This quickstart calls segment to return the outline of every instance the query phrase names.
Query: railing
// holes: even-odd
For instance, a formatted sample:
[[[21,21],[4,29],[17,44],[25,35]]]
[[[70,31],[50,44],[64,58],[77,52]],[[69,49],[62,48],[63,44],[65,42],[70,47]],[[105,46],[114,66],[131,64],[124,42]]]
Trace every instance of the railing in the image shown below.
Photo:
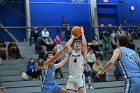
[[[117,30],[119,26],[96,26],[92,27],[92,28],[90,32],[92,39],[91,37],[91,41],[93,38],[97,40],[100,40],[101,39],[101,35],[103,32],[107,32],[107,33],[111,34],[112,30],[117,31]],[[133,38],[138,39],[140,39],[140,26],[121,26],[122,28],[126,33],[126,35],[129,31],[131,33]],[[34,26],[29,26],[31,27],[27,26],[2,26],[4,27],[0,26],[0,29],[26,29],[28,31],[30,29],[34,28]],[[68,26],[35,26],[39,28],[37,29],[40,29],[44,27],[48,28],[49,29],[56,29],[54,30],[58,31],[62,28],[66,28]],[[26,38],[29,38],[27,34]],[[99,33],[94,33],[97,31]],[[72,27],[74,26],[69,26]]]

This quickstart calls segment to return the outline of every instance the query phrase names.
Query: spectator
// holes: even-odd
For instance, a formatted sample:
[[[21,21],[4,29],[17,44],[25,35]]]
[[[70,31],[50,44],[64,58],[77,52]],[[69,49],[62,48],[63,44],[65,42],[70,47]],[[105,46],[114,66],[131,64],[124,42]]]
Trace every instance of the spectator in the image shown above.
[[[34,45],[36,43],[39,35],[38,32],[38,28],[36,27],[35,26],[32,32],[31,30],[30,41],[31,39],[31,44],[32,46],[34,41]]]
[[[1,86],[0,87],[0,92],[4,92],[5,91],[5,87]]]
[[[119,26],[118,29],[117,33],[117,37],[120,36],[125,35],[125,32],[123,31],[121,26]]]
[[[55,40],[54,38],[54,43],[56,47],[57,50],[55,51],[60,52],[58,51],[62,50],[62,48],[63,48],[61,44],[61,40],[57,34]]]
[[[120,70],[119,66],[116,62],[115,67],[114,74],[117,82],[118,81],[119,81],[122,76],[122,74]]]
[[[37,46],[36,50],[37,49],[36,51],[38,54],[41,49],[42,51],[42,47],[47,45],[46,44],[45,41],[46,43],[46,38],[48,37],[44,36],[41,36],[43,37],[39,37],[37,41],[36,48]]]
[[[51,52],[52,54],[56,54],[57,52],[57,50],[55,46]]]
[[[48,52],[47,51],[46,46],[42,46],[42,50],[39,51],[39,59],[41,59],[45,60],[45,56],[46,56]]]
[[[70,39],[71,35],[71,31],[70,26],[69,27],[68,25],[65,33],[66,41],[68,41]]]
[[[109,52],[110,45],[111,43],[111,39],[109,35],[109,33],[105,33],[103,36],[103,42],[105,51],[105,55],[107,51]]]
[[[14,40],[10,40],[12,41],[8,44],[7,50],[8,48],[8,57],[15,58],[13,59],[23,58],[20,53],[19,47],[18,46]]]
[[[0,66],[3,62],[2,58],[1,57],[0,60]]]
[[[116,41],[117,43],[116,34],[114,30],[113,29],[111,36],[111,45],[113,49],[116,49],[117,47]]]
[[[129,26],[128,20],[124,18],[123,21],[122,26]],[[123,28],[124,31],[128,31],[128,28],[126,27]]]
[[[96,60],[95,54],[94,54],[92,49],[91,48],[87,54],[87,62],[92,69],[92,67],[93,65]]]
[[[62,15],[61,26],[63,27],[62,30],[62,41],[64,39],[66,30],[66,27],[69,26],[69,25],[66,20],[64,15],[63,17]]]
[[[46,43],[47,51],[52,51],[52,50],[54,47],[55,46],[53,41],[52,40],[50,36],[46,39]]]
[[[43,27],[43,29],[41,33],[41,36],[44,36],[49,37],[49,32],[46,27]]]
[[[97,43],[95,39],[94,41],[93,39],[92,44],[90,47],[93,51],[94,55],[95,53],[96,58],[99,57],[100,57],[100,60],[103,60],[103,53],[101,52]]]
[[[58,78],[58,73],[59,73],[61,78],[65,78],[64,77],[61,67],[59,69],[58,67],[55,71],[55,78]],[[57,64],[61,62],[61,61],[62,60],[58,59],[53,63]]]
[[[30,58],[30,61],[27,63],[26,68],[26,74],[32,78],[32,80],[37,80],[38,78],[38,72],[36,68],[35,62],[34,62],[33,58]]]
[[[55,78],[58,78],[58,72],[60,74],[61,78],[65,78],[64,77],[61,67],[59,69],[58,67],[55,71]],[[54,47],[51,53],[54,55],[58,52],[57,51],[56,47]],[[60,63],[61,60],[59,58],[53,63],[57,64]]]
[[[135,50],[135,45],[132,37],[130,33],[128,33],[128,36],[127,34],[129,41],[128,46],[127,47],[133,50]]]
[[[36,68],[38,72],[38,76],[41,80],[42,75],[43,63],[43,59],[38,59],[38,62],[36,64]]]
[[[99,71],[103,68],[103,66],[101,62],[99,61],[101,60],[96,60],[92,67],[94,80],[96,82],[105,81],[105,74],[104,74],[99,78],[95,77],[95,76],[98,72]]]
[[[0,39],[0,57],[2,60],[6,60],[7,56],[6,58],[7,52],[6,45],[3,40]]]
[[[94,89],[91,85],[91,66],[90,68],[89,64],[84,64],[84,73],[87,80],[87,87],[86,85],[87,89]]]

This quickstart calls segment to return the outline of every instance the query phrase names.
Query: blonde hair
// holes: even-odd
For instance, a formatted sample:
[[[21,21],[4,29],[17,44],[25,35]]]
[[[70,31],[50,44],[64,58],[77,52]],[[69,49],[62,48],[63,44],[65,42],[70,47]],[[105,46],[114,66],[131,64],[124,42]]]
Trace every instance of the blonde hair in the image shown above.
[[[80,40],[76,40],[74,43],[78,42],[82,44],[82,41]]]

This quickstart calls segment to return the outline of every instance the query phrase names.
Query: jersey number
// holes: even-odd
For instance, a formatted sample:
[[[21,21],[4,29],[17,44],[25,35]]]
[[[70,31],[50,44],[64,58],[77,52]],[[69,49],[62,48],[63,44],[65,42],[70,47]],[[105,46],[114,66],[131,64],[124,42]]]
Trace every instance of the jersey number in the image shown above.
[[[135,60],[132,54],[133,53],[128,53],[127,56],[128,54],[128,58],[130,61],[134,61]]]
[[[75,58],[73,62],[77,63],[75,62],[77,62],[77,58]]]

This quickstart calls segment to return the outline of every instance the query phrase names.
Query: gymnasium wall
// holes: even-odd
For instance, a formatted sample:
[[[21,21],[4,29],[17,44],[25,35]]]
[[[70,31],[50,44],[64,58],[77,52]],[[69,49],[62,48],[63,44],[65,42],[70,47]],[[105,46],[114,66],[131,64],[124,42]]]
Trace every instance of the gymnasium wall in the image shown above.
[[[108,0],[108,3],[104,3],[103,1],[105,0],[97,0],[98,13],[98,17],[99,25],[102,24],[103,24],[107,26],[109,24],[115,25],[119,25],[123,23],[122,22],[123,18],[127,19],[128,24],[131,23],[133,24],[131,25],[140,25],[140,0]],[[130,11],[130,7],[132,4],[135,8],[134,12],[131,15]]]
[[[80,4],[72,3],[71,0],[30,0],[30,4],[31,20],[31,25],[34,26],[61,26],[61,17],[64,16],[65,16],[67,22],[72,26],[78,25],[79,26],[83,26],[85,29],[86,38],[89,40],[91,37],[91,32],[90,11],[90,7],[88,1],[89,0],[84,0],[86,1]],[[61,36],[60,32],[61,34],[62,29],[50,29],[50,28],[48,29],[50,33],[53,39],[59,30],[59,35]],[[41,31],[41,30],[42,29],[38,30]]]
[[[3,0],[2,4],[1,2],[0,5],[0,22],[5,26],[25,26],[25,22],[24,11],[24,0]],[[8,29],[13,35],[14,33],[14,36],[18,38],[19,41],[23,41],[24,40],[26,36],[26,32],[25,29]],[[6,40],[4,41],[9,41],[9,39],[7,39],[3,38],[4,39]],[[1,35],[0,39],[1,37],[2,39],[2,35]],[[2,29],[0,29],[0,30],[4,30]],[[2,32],[0,33],[2,34]]]
[[[32,27],[33,26],[43,26],[41,25],[50,26],[60,26],[61,24],[61,16],[65,16],[65,17],[67,21],[71,26],[77,25],[81,26],[80,25],[84,26],[87,40],[91,39],[91,30],[90,9],[90,5],[88,4],[89,0],[85,0],[83,4],[81,4],[71,3],[71,0],[30,0],[31,20]],[[128,23],[132,22],[133,25],[140,25],[140,0],[112,0],[108,0],[109,2],[108,3],[104,3],[103,0],[97,0],[97,4],[98,10],[97,8],[98,13],[98,17],[99,25],[103,23],[106,27],[109,24],[115,25],[116,26],[122,24],[122,22],[123,18],[127,19]],[[2,4],[1,2],[0,5],[0,22],[5,26],[25,26],[24,6],[24,0],[3,0]],[[24,40],[26,36],[26,32],[25,29],[8,29],[9,31],[13,33],[15,37],[16,37],[21,41],[23,41]],[[58,31],[61,32],[61,29],[49,29],[50,31],[50,33],[53,37],[53,39]],[[135,8],[135,11],[131,14],[129,9],[132,4]],[[0,33],[0,38],[3,36],[2,31]],[[121,1],[123,2],[121,3],[120,1]],[[7,41],[9,40],[8,38]]]

